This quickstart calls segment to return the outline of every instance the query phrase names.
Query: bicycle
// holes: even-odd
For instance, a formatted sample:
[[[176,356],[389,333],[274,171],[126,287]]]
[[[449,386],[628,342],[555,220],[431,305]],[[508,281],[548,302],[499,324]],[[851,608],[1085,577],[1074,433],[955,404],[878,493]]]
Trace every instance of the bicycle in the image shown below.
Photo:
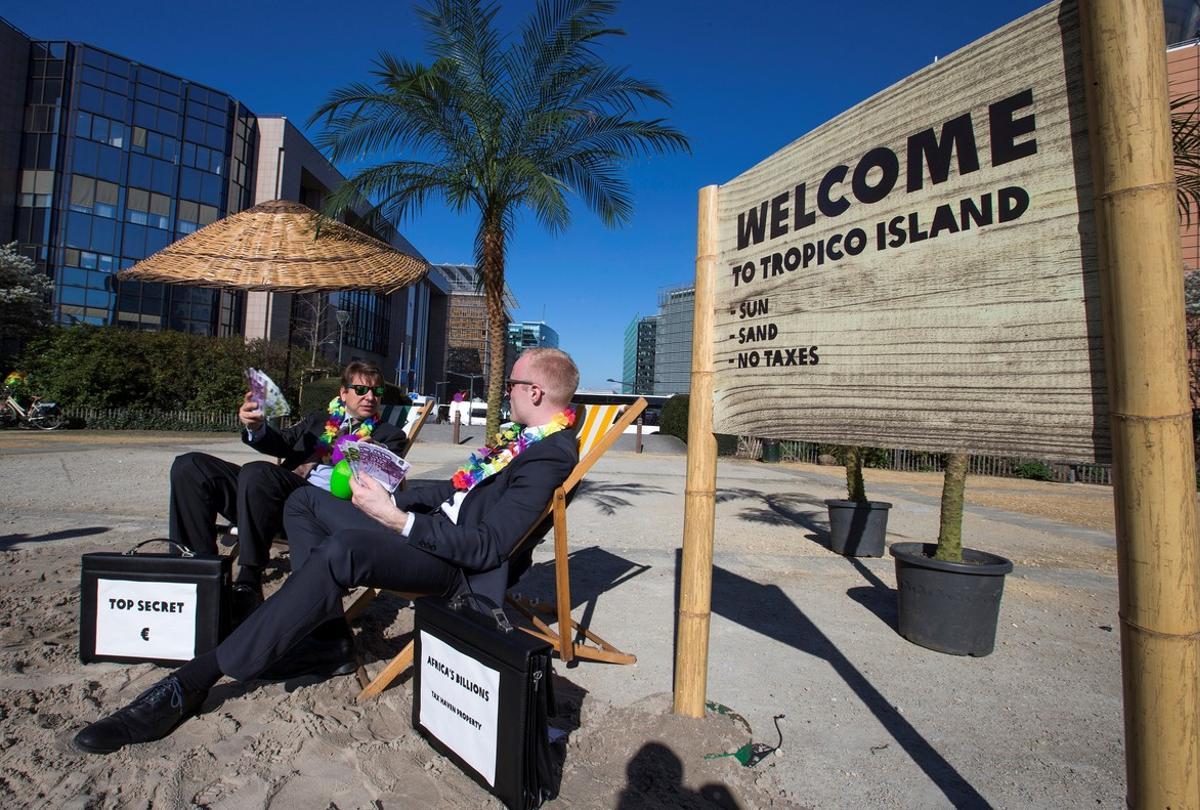
[[[0,427],[22,426],[46,430],[53,430],[65,423],[65,417],[57,403],[42,401],[40,397],[33,396],[28,408],[23,408],[10,391],[5,390],[5,399],[0,405]]]

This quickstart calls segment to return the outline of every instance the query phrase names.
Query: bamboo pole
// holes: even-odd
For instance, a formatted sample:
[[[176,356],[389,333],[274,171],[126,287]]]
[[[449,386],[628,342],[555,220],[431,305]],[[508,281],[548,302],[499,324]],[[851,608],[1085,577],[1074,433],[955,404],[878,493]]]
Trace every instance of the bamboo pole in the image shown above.
[[[716,267],[718,248],[717,185],[709,185],[699,191],[699,203],[691,378],[689,405],[686,484],[674,693],[674,713],[693,717],[703,717],[705,711],[711,596],[717,450],[713,427],[714,358],[713,342]]]
[[[1187,392],[1182,266],[1174,188],[1165,60],[1164,26],[1161,0],[1080,1],[1092,150],[1113,448],[1113,483],[1116,512],[1128,806],[1138,808],[1200,808],[1200,679],[1200,573],[1196,529],[1196,495],[1190,407]]]

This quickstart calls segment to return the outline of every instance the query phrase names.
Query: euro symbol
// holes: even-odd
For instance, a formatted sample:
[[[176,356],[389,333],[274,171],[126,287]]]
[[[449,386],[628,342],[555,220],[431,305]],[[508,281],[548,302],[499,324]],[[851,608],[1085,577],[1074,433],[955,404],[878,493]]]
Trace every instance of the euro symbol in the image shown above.
[[[149,639],[150,627],[146,627],[142,629],[140,634],[143,640],[148,641]]]

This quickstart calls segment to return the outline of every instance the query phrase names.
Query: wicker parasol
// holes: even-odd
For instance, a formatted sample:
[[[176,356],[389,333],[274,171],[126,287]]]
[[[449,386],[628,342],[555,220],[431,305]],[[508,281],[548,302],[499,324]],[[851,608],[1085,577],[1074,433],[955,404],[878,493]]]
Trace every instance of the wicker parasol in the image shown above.
[[[202,287],[281,292],[329,292],[343,290],[369,290],[388,294],[418,281],[427,273],[427,262],[404,253],[345,224],[332,220],[301,204],[276,199],[221,219],[175,242],[117,275],[118,280],[191,284]]]

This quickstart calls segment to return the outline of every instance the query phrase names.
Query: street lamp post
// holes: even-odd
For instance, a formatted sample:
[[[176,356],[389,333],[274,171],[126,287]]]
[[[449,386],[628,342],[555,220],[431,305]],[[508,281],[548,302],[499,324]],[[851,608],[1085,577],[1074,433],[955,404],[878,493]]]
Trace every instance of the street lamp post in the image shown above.
[[[338,361],[339,367],[342,363],[343,345],[345,328],[351,318],[351,313],[346,310],[340,309],[336,311],[336,317],[339,327],[338,352]]]
[[[608,382],[616,383],[623,386],[631,386],[633,394],[651,393],[653,392],[644,392],[638,390],[638,384],[635,380],[634,382],[610,378],[606,378],[607,383]],[[657,380],[651,380],[652,387],[662,381]]]

